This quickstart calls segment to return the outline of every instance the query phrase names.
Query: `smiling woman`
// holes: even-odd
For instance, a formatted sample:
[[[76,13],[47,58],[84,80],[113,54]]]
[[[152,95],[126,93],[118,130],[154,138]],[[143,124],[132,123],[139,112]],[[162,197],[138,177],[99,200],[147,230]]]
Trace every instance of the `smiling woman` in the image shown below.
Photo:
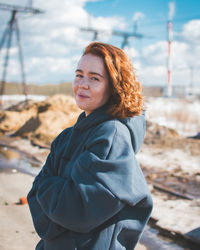
[[[76,76],[73,85],[73,89],[74,95],[76,102],[80,109],[83,109],[87,115],[99,107],[105,104],[108,100],[110,96],[109,78],[105,66],[103,59],[97,56],[90,54],[86,54],[80,59],[76,72]]]
[[[142,112],[143,102],[140,83],[136,80],[132,65],[123,50],[108,44],[94,42],[87,46],[77,66],[75,79],[73,85],[74,96],[77,104],[83,111],[74,126],[66,129],[53,141],[50,153],[43,168],[35,180],[32,188],[28,195],[28,201],[35,228],[41,239],[35,250],[76,250],[115,250],[134,249],[140,237],[149,218],[152,208],[152,200],[144,177],[135,157],[143,141],[145,132],[145,120]]]
[[[133,116],[141,114],[143,107],[143,98],[141,92],[142,88],[140,82],[136,80],[135,74],[131,62],[128,57],[124,52],[124,51],[114,46],[110,46],[109,44],[97,43],[95,42],[90,44],[86,47],[82,57],[79,62],[78,67],[76,71],[76,77],[73,86],[75,97],[77,104],[80,108],[78,100],[76,93],[80,82],[84,82],[86,84],[81,86],[88,88],[88,92],[92,92],[94,91],[92,100],[96,99],[96,107],[101,106],[107,102],[108,104],[108,112],[111,116],[121,118],[133,117]],[[98,93],[98,91],[103,91],[102,93]],[[88,76],[86,77],[86,72]]]

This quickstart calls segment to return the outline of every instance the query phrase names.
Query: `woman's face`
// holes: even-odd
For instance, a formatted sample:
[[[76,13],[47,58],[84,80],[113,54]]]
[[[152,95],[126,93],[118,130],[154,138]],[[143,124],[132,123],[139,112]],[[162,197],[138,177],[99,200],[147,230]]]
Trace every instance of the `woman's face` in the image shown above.
[[[73,83],[73,91],[76,102],[79,108],[85,111],[85,114],[88,115],[98,108],[105,104],[108,100],[110,96],[109,78],[105,66],[104,62],[102,58],[91,54],[87,54],[82,56],[77,66],[75,79]]]

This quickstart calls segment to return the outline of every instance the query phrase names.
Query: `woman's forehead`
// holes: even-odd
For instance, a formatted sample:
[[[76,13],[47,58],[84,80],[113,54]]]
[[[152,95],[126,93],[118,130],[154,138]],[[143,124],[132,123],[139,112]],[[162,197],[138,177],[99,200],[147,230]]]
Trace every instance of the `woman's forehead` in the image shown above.
[[[85,54],[87,55],[83,55],[80,59],[77,68],[77,70],[88,71],[100,73],[102,74],[106,72],[105,64],[103,59],[100,57],[95,55],[89,54]]]

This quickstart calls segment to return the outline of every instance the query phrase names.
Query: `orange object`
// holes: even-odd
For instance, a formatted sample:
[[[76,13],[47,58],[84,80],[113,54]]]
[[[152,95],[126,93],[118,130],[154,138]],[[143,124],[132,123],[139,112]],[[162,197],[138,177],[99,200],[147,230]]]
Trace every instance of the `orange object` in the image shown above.
[[[25,197],[20,197],[20,204],[27,204],[27,198]]]

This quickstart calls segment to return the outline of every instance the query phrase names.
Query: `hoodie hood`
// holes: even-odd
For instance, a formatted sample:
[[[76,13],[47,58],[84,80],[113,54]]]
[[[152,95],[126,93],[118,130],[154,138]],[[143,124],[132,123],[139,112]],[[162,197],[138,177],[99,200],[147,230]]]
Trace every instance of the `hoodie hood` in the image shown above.
[[[132,144],[135,153],[137,153],[138,152],[144,140],[145,133],[146,127],[145,116],[145,112],[140,116],[136,116],[132,118],[123,118],[117,119],[116,117],[116,120],[118,120],[126,126],[130,132]],[[103,106],[97,109],[89,115],[85,117],[85,112],[82,112],[79,117],[76,124],[75,124],[74,128],[78,130],[86,130],[92,127],[96,126],[104,121],[113,120],[113,117],[112,117],[106,113],[107,107],[107,105],[103,105]]]
[[[132,142],[133,148],[136,154],[138,152],[144,140],[145,133],[146,129],[145,112],[142,112],[144,113],[140,116],[136,116],[132,118],[120,119],[119,120],[125,125],[126,125],[129,130],[131,136],[131,140]]]

